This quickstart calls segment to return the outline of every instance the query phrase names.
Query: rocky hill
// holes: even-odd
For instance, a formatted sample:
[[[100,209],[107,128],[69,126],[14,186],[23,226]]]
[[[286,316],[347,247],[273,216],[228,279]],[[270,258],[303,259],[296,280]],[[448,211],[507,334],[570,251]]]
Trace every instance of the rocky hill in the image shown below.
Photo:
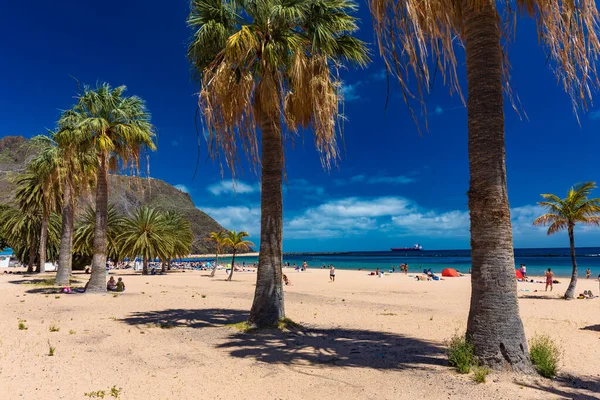
[[[204,239],[209,232],[225,229],[207,214],[196,208],[189,194],[182,192],[166,182],[156,179],[136,178],[112,175],[109,180],[109,202],[114,204],[124,213],[129,213],[141,205],[148,205],[165,210],[176,210],[186,217],[191,223],[195,238],[192,248],[193,253],[205,253],[214,251],[214,247]],[[19,136],[8,136],[0,139],[0,204],[14,204],[14,196],[15,188],[14,179],[19,172],[23,171],[27,163],[36,153],[36,149],[29,145],[29,140]],[[92,196],[86,196],[79,202],[78,213],[88,204],[93,202]]]

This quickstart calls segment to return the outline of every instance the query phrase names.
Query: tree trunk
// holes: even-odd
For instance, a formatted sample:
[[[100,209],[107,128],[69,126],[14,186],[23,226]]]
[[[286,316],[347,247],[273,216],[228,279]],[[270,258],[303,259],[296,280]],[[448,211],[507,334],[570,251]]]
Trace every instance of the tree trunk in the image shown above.
[[[72,268],[72,253],[73,239],[74,217],[74,207],[71,184],[70,182],[65,182],[63,193],[62,220],[62,226],[60,248],[58,266],[56,277],[55,284],[62,286],[69,285]]]
[[[92,292],[101,293],[106,292],[106,260],[107,238],[108,191],[108,161],[106,155],[101,155],[97,173],[96,200],[96,216],[93,246],[93,257],[92,262],[91,275],[87,291]]]
[[[170,257],[167,262],[167,270],[170,271],[171,269],[171,261],[172,261]]]
[[[235,266],[235,256],[236,252],[235,247],[232,252],[232,259],[231,270],[229,275],[227,279],[227,281],[231,281],[232,279],[233,274]]]
[[[282,237],[283,233],[282,218],[283,207],[282,199],[283,148],[279,116],[275,115],[270,118],[263,116],[260,125],[262,136],[261,225],[259,263],[257,271],[257,281],[254,299],[249,318],[249,322],[252,326],[265,327],[276,325],[279,319],[285,317],[284,304],[284,295],[282,285]]]
[[[161,260],[161,271],[162,273],[166,273],[166,262],[163,258],[163,260]]]
[[[572,264],[572,275],[570,283],[564,295],[565,299],[573,299],[575,296],[575,292],[578,276],[578,269],[576,261],[575,245],[574,238],[574,226],[570,225],[568,228],[568,232],[570,243],[570,252]]]
[[[34,270],[34,266],[36,255],[37,242],[33,236],[32,239],[30,243],[29,252],[29,260],[27,268],[27,273],[32,273]]]
[[[532,371],[528,355],[528,348],[519,312],[511,224],[506,179],[502,74],[502,50],[500,44],[499,18],[493,3],[485,3],[478,9],[472,8],[470,0],[463,0],[468,90],[468,142],[470,173],[470,186],[468,197],[471,222],[472,279],[472,294],[467,329],[467,338],[473,343],[475,354],[482,363],[495,369],[510,369],[518,371]]]
[[[142,275],[148,275],[148,259],[145,255],[143,258],[143,268]]]
[[[48,234],[49,215],[43,215],[42,218],[39,247],[39,263],[36,272],[41,273],[45,272],[46,253],[46,249]]]
[[[215,264],[210,275],[210,277],[214,277],[216,272],[216,270],[218,266],[218,260],[219,254],[217,251],[216,255],[216,259]]]

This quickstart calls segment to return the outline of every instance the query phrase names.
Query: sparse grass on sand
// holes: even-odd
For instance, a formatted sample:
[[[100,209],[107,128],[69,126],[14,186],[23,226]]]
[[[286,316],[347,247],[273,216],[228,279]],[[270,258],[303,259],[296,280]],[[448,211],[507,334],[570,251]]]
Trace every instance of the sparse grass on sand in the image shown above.
[[[560,350],[553,340],[548,335],[539,335],[532,338],[530,342],[530,358],[538,373],[542,376],[547,378],[551,378],[555,377],[558,370],[558,366],[560,358]]]

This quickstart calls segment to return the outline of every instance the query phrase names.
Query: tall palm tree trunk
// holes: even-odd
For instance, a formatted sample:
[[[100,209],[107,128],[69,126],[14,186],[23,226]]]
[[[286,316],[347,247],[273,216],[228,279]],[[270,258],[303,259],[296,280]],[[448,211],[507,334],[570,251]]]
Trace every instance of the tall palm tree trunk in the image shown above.
[[[508,368],[521,371],[531,371],[527,345],[522,322],[520,317],[514,268],[514,255],[511,224],[506,181],[502,74],[502,52],[500,44],[499,18],[493,6],[487,2],[478,9],[470,7],[471,0],[463,0],[464,9],[468,92],[468,142],[470,173],[470,186],[468,197],[471,222],[472,279],[472,292],[466,337],[474,344],[475,355],[485,364],[496,369]]]
[[[571,278],[570,283],[565,294],[565,299],[573,299],[575,296],[575,292],[578,276],[578,269],[576,261],[576,257],[574,237],[574,226],[570,224],[568,228],[568,232],[570,243],[570,252],[572,263],[572,274]]]
[[[42,222],[41,227],[39,247],[39,263],[36,272],[41,273],[45,272],[46,253],[46,249],[48,234],[49,215],[47,215],[44,213],[42,217]]]
[[[147,256],[144,256],[143,259],[143,266],[142,275],[148,275],[148,260]]]
[[[72,253],[73,239],[74,217],[74,208],[71,184],[67,181],[64,186],[63,195],[62,218],[62,228],[60,246],[59,258],[55,284],[58,285],[68,285],[70,281],[70,277],[72,270]]]
[[[279,116],[263,117],[260,125],[262,133],[261,225],[259,264],[257,272],[257,282],[254,299],[249,318],[249,323],[254,326],[261,327],[273,326],[285,316],[284,305],[284,295],[282,285],[282,236],[283,232],[282,219],[282,182],[283,160],[283,148]]]
[[[164,273],[166,272],[166,262],[163,258],[161,261],[161,272]]]
[[[216,270],[218,266],[218,263],[219,253],[217,249],[215,264],[210,275],[210,277],[214,277],[216,272]]]
[[[106,292],[106,267],[107,229],[108,201],[108,174],[107,155],[101,155],[97,173],[96,200],[96,216],[93,246],[93,254],[91,275],[87,292]]]
[[[235,247],[232,252],[232,261],[230,273],[227,279],[227,281],[231,281],[232,279],[233,274],[235,266],[235,258],[236,252]]]
[[[27,269],[27,273],[31,273],[34,271],[34,267],[36,255],[37,243],[37,242],[34,235],[31,239],[29,249],[29,259]]]
[[[170,257],[167,262],[167,270],[170,271],[171,269],[171,263],[172,259]]]

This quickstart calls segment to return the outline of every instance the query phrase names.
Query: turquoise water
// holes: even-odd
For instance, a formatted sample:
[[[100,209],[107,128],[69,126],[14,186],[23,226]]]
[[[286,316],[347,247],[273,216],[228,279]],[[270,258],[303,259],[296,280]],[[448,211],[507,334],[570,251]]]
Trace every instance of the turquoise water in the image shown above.
[[[470,250],[427,250],[426,251],[406,253],[389,251],[383,252],[312,253],[296,253],[284,255],[284,263],[300,265],[305,260],[311,268],[320,268],[324,265],[332,264],[339,269],[352,269],[373,270],[380,268],[386,271],[402,263],[408,263],[410,272],[417,272],[430,268],[435,272],[439,272],[443,269],[449,267],[464,273],[468,273],[471,267]],[[570,277],[572,268],[569,249],[555,248],[541,248],[539,249],[515,249],[515,263],[517,268],[520,264],[526,264],[528,275],[542,276],[546,269],[551,267],[556,277]],[[597,277],[600,272],[600,248],[577,248],[577,259],[579,275],[585,277],[585,270],[590,267],[593,277]],[[258,261],[257,257],[240,257],[236,259],[236,264],[251,264]],[[223,263],[230,263],[231,259],[223,258]]]

